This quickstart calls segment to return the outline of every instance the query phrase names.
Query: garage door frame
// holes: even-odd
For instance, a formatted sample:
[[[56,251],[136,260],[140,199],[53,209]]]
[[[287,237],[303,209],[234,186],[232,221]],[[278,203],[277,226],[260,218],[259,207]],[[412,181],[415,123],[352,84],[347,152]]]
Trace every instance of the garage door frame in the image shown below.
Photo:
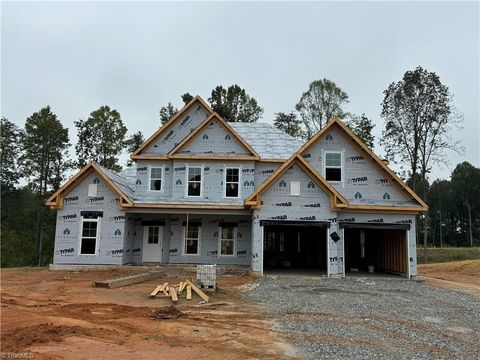
[[[342,236],[344,240],[344,249],[343,247],[344,258],[345,260],[345,248],[346,244],[345,239],[345,228],[358,229],[367,229],[390,230],[399,229],[405,231],[405,235],[406,257],[407,255],[406,264],[406,276],[408,280],[411,277],[410,272],[410,234],[411,225],[407,223],[385,223],[381,222],[377,223],[363,222],[340,222],[339,227],[342,231]],[[345,262],[344,260],[343,267],[344,275],[345,277]]]

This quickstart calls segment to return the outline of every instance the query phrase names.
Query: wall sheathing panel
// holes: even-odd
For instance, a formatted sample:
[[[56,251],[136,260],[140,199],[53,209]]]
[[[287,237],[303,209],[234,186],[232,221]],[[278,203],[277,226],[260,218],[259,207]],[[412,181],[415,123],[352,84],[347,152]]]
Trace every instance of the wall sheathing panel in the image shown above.
[[[153,161],[139,160],[137,163],[137,168],[135,186],[135,197],[138,202],[154,202],[161,203],[163,200],[172,198],[172,187],[173,161]],[[163,168],[162,189],[161,191],[150,191],[150,167],[159,167]]]
[[[253,161],[229,161],[231,162],[207,161],[203,162],[197,161],[173,161],[173,188],[172,193],[173,201],[178,201],[196,203],[208,203],[208,200],[217,200],[226,203],[239,205],[243,205],[243,199],[252,193],[255,187],[255,165]],[[202,197],[188,197],[186,191],[187,187],[187,170],[188,166],[198,166],[203,167],[202,192]],[[230,167],[233,168],[239,168],[240,179],[239,180],[239,198],[228,198],[224,196],[225,192],[225,169]]]
[[[226,156],[227,155],[235,155],[239,156],[252,155],[219,123],[219,121],[214,119],[204,128],[200,131],[186,144],[179,149],[176,153],[177,154],[211,155],[211,156],[220,155]]]
[[[169,263],[203,264],[246,265],[250,265],[251,249],[251,216],[218,215],[188,214],[188,221],[192,223],[201,223],[201,231],[198,255],[184,255],[184,234],[185,228],[184,224],[187,220],[187,216],[183,214],[181,215],[171,215],[169,230],[170,235],[169,250]],[[221,223],[233,223],[237,225],[235,235],[234,255],[220,255],[220,229]]]
[[[331,211],[330,206],[330,198],[323,190],[319,188],[318,184],[303,171],[298,165],[294,164],[289,170],[275,181],[269,189],[265,191],[261,197],[261,208],[254,211],[252,231],[253,236],[252,259],[251,265],[253,271],[262,271],[263,263],[263,227],[260,226],[260,220],[289,220],[312,221],[329,221],[329,219],[336,217],[336,213]],[[292,181],[296,182],[300,182],[300,196],[291,195],[290,188]],[[337,245],[330,247],[332,251]]]
[[[255,176],[254,181],[255,185],[255,189],[257,188],[268,178],[280,167],[281,163],[277,163],[273,162],[271,163],[266,163],[262,162],[262,163],[257,162],[255,165]]]
[[[361,153],[336,129],[331,129],[307,150],[301,155],[313,165],[322,176],[325,176],[324,169],[324,164],[325,152],[331,151],[338,152],[342,152],[342,178],[342,183],[330,182],[351,204],[358,205],[408,206],[417,206],[417,204],[404,196],[397,187],[393,186],[377,169],[371,165]]]
[[[166,155],[204,120],[208,117],[208,112],[199,103],[183,116],[179,118],[165,131],[161,135],[158,139],[142,151],[142,155]]]
[[[126,213],[118,208],[119,198],[97,174],[94,172],[88,176],[70,192],[65,195],[63,208],[57,211],[56,235],[55,239],[54,264],[122,264],[130,261],[132,249],[124,242],[125,218]],[[80,255],[81,211],[103,211],[103,216],[100,221],[100,235],[97,241],[97,255]],[[88,197],[88,184],[97,184],[97,196]]]

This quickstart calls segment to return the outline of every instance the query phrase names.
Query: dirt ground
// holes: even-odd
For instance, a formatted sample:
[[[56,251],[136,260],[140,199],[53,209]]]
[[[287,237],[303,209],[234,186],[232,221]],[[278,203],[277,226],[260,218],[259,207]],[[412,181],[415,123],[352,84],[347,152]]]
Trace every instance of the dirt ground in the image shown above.
[[[164,298],[149,299],[148,295],[157,284],[165,282],[177,283],[183,278],[166,277],[117,289],[94,288],[90,285],[94,280],[116,276],[130,270],[72,272],[25,268],[21,269],[3,269],[1,275],[1,353],[24,353],[27,358],[44,359],[110,359],[113,353],[117,359],[138,359],[159,358],[180,359],[194,358],[201,359],[285,359],[288,346],[282,335],[272,330],[271,324],[259,305],[249,301],[244,301],[241,294],[254,279],[249,276],[226,276],[218,278],[218,291],[210,294],[211,298],[208,304],[198,304],[199,298],[189,301],[181,297],[176,308],[182,313],[178,319],[159,320],[154,317],[155,311],[168,311],[172,300]]]
[[[460,290],[474,295],[480,297],[480,260],[468,260],[464,261],[459,261],[442,263],[426,264],[418,264],[418,273],[421,278],[438,286]]]
[[[193,358],[202,359],[287,359],[291,353],[291,340],[285,334],[273,329],[272,318],[259,303],[255,303],[250,296],[248,301],[242,294],[252,285],[254,279],[248,275],[219,277],[217,293],[209,293],[211,300],[206,304],[198,304],[199,298],[189,301],[181,296],[176,309],[181,313],[178,319],[159,320],[154,317],[156,312],[170,312],[171,299],[161,298],[150,299],[148,295],[156,285],[164,282],[177,283],[187,276],[167,277],[115,289],[93,288],[92,281],[131,273],[139,269],[126,267],[122,269],[79,272],[53,271],[43,268],[1,269],[1,355],[7,353],[23,354],[24,358],[45,359],[110,359],[114,353],[117,359],[141,359],[158,358],[181,359]],[[419,265],[419,276],[436,286],[452,288],[470,293],[480,297],[480,260],[450,263]]]

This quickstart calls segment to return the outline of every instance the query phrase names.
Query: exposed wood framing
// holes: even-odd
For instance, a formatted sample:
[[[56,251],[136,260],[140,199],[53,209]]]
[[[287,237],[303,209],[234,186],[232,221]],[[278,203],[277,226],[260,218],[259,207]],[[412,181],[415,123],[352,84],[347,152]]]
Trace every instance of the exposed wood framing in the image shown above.
[[[133,206],[133,202],[128,197],[112,180],[105,175],[100,167],[95,162],[90,162],[64,184],[64,185],[46,200],[46,205],[53,209],[62,209],[64,201],[63,200],[65,196],[87,177],[94,172],[110,187],[112,191],[118,195],[120,200],[119,208],[124,211],[125,207]]]
[[[408,198],[417,202],[420,206],[414,211],[421,212],[428,211],[428,205],[414,192],[386,165],[384,161],[383,161],[374,153],[338,118],[333,118],[316,134],[297,151],[301,156],[314,144],[328,131],[335,127],[348,136],[347,140],[358,150],[367,156],[365,157],[367,161],[381,172],[390,183],[398,188],[407,195]],[[357,209],[368,209],[368,207],[364,207],[358,204]],[[395,207],[388,207],[388,209],[392,209]]]
[[[330,205],[331,209],[343,208],[348,206],[348,201],[332,186],[302,157],[297,153],[295,153],[283,164],[247,198],[245,200],[245,205],[254,208],[259,208],[261,205],[261,195],[272,186],[273,182],[275,181],[285,174],[292,165],[296,164],[312,178],[330,197]]]

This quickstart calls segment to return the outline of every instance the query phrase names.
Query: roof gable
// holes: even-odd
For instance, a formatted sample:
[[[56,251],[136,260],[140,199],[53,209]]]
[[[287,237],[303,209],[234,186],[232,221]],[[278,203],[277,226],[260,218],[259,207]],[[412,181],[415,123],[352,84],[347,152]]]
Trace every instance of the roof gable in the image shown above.
[[[203,156],[214,157],[219,156],[227,158],[244,158],[250,160],[258,160],[259,156],[251,146],[222,118],[217,113],[213,113],[207,118],[168,153],[169,158],[179,158],[184,157],[193,158],[197,156]]]
[[[187,136],[195,128],[214,111],[209,106],[200,96],[196,96],[172,117],[152,135],[135,151],[129,156],[133,159],[138,159],[148,155],[153,156],[160,156],[165,155]]]
[[[387,206],[379,205],[362,205],[350,204],[348,209],[395,210],[425,211],[429,208],[422,199],[416,194],[371,150],[338,118],[334,118],[329,122],[316,134],[297,151],[303,157],[307,155],[309,150],[316,144],[324,138],[328,137],[330,132],[336,130],[356,149],[371,166],[383,176],[385,180],[399,190],[402,195],[408,200],[414,202],[418,207]]]
[[[261,205],[261,196],[278,180],[288,171],[291,166],[297,165],[324,191],[330,196],[330,209],[336,209],[343,208],[348,206],[348,201],[332,186],[304,159],[297,153],[295,153],[285,162],[264,182],[248,197],[245,200],[245,204],[258,209]]]
[[[93,162],[90,162],[71,178],[59,189],[47,199],[46,204],[53,209],[62,209],[64,197],[82,182],[87,177],[94,172],[109,186],[112,191],[120,197],[120,202],[119,207],[127,206],[131,206],[134,204],[123,190],[127,190],[127,186],[124,184],[118,184],[113,180],[103,171],[102,167]]]

